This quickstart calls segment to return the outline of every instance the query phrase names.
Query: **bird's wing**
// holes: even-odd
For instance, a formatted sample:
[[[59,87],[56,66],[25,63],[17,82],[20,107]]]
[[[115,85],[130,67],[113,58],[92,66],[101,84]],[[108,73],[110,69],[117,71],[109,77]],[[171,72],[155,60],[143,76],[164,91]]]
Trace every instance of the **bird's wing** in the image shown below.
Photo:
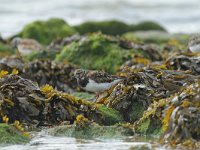
[[[100,71],[92,71],[88,73],[88,77],[93,80],[97,82],[98,83],[111,82],[117,79],[120,79],[121,77],[108,74],[108,73]]]

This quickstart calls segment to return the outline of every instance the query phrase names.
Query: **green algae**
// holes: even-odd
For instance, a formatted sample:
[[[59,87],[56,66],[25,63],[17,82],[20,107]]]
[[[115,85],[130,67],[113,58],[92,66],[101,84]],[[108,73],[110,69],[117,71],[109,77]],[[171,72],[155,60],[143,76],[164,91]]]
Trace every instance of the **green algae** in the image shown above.
[[[54,60],[56,57],[57,52],[55,51],[50,51],[44,50],[42,51],[36,52],[32,52],[32,53],[25,56],[25,59],[29,61],[37,60],[38,59],[45,59]]]
[[[105,34],[112,35],[120,35],[124,33],[129,31],[129,25],[126,24],[122,22],[114,20],[109,20],[111,21],[98,21],[100,22],[91,21],[83,23],[74,27],[80,34],[83,34],[95,32],[99,32],[99,31]]]
[[[121,47],[119,45],[115,39],[113,38],[100,33],[96,33],[98,34],[92,34],[87,37],[83,40],[78,42],[74,42],[64,48],[58,56],[57,54],[56,60],[61,61],[66,61],[66,60],[70,62],[80,66],[85,69],[98,70],[103,70],[110,73],[115,73],[123,63],[127,60],[131,59],[131,54],[134,53],[141,53],[141,55],[147,54],[143,51],[132,49],[128,50]]]
[[[152,30],[165,31],[164,27],[163,27],[157,23],[156,22],[148,21],[144,21],[135,25],[133,25],[130,27],[130,31],[143,31]]]
[[[15,35],[24,38],[30,38],[35,39],[41,43],[45,45],[49,44],[52,40],[64,38],[64,37],[69,36],[75,33],[76,32],[75,29],[68,25],[64,20],[56,18],[52,18],[46,21],[35,21],[31,23],[26,25],[22,31],[17,35]]]
[[[0,144],[20,144],[29,142],[30,139],[22,135],[23,134],[18,131],[17,130],[16,128],[10,125],[1,123],[0,126]]]
[[[15,51],[10,45],[6,44],[0,43],[0,53],[1,57],[6,56],[12,55],[15,54]]]
[[[73,27],[81,34],[85,34],[88,33],[99,32],[99,31],[105,34],[112,35],[121,35],[127,32],[143,30],[156,30],[165,31],[165,29],[161,26],[158,24],[154,22],[149,21],[145,21],[138,24],[134,24],[130,25],[120,21],[114,20],[110,20],[106,21],[91,21],[83,23],[79,25]]]
[[[48,134],[55,136],[64,136],[80,138],[104,138],[102,139],[109,138],[121,138],[121,137],[134,135],[133,130],[130,130],[132,129],[116,126],[100,126],[97,124],[92,124],[92,125],[81,127],[81,128],[74,125],[58,126],[47,130]]]
[[[96,97],[94,96],[96,95],[85,92],[75,92],[73,93],[72,94],[72,95],[78,98],[88,100],[92,100]]]
[[[129,40],[134,41],[141,41],[145,43],[148,43],[163,44],[167,43],[171,40],[175,40],[181,44],[183,45],[187,45],[188,41],[190,36],[187,34],[171,34],[164,31],[160,31],[156,30],[157,31],[153,30],[155,31],[142,31],[128,32],[123,35],[123,37]]]
[[[142,103],[134,102],[136,103],[133,103],[132,107],[131,105],[132,109],[130,111],[129,117],[131,118],[130,121],[131,122],[133,122],[137,120],[142,117],[143,113],[144,113],[145,109]]]
[[[144,119],[141,123],[140,121],[140,125],[139,123],[135,129],[137,130],[135,130],[137,134],[138,133],[148,135],[157,135],[159,136],[164,133],[162,129],[162,125],[161,123],[157,123],[157,120],[152,119],[148,118]]]
[[[118,111],[111,108],[106,107],[102,105],[99,107],[98,106],[98,111],[101,113],[105,120],[105,124],[103,125],[112,125],[120,122],[121,120],[122,122],[122,117],[121,115]]]

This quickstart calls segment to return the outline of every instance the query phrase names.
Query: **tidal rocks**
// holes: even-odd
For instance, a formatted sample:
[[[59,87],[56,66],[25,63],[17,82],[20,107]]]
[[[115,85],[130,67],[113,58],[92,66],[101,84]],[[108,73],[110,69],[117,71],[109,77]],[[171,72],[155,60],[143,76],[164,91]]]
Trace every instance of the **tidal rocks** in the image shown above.
[[[19,71],[23,70],[24,66],[25,68],[25,64],[24,60],[23,60],[20,58],[16,56],[10,56],[8,57],[9,56],[2,58],[0,61],[0,68],[1,70],[5,70],[10,72],[14,69],[21,70]]]
[[[197,148],[199,145],[199,137],[200,133],[199,118],[200,113],[199,110],[200,103],[199,98],[199,79],[195,79],[193,83],[186,83],[177,93],[173,94],[166,98],[161,99],[153,102],[143,114],[143,116],[137,121],[134,124],[135,131],[138,133],[145,133],[150,134],[154,133],[158,134],[162,134],[162,143],[169,145],[173,147],[178,145],[180,146],[184,146],[188,148]]]
[[[136,72],[130,70],[126,72],[122,73],[125,77],[126,75],[128,77],[123,81],[118,84],[113,88],[110,89],[109,94],[102,98],[98,99],[97,103],[101,103],[107,105],[107,106],[117,110],[123,115],[125,121],[132,122],[132,123],[136,121],[141,118],[144,112],[148,108],[151,103],[162,98],[164,98],[168,97],[172,94],[179,91],[180,88],[186,83],[193,83],[195,78],[195,77],[189,74],[185,74],[184,72],[175,72],[168,70],[164,70],[156,68],[150,68],[152,69],[147,69]]]
[[[162,142],[170,144],[173,146],[179,144],[187,146],[191,146],[198,147],[197,144],[200,144],[196,142],[200,140],[200,99],[199,101],[200,93],[200,87],[199,80],[196,80],[196,82],[192,84],[188,84],[187,86],[183,87],[181,91],[176,95],[172,96],[169,100],[169,106],[166,112],[165,118],[163,119],[168,119],[168,122],[164,121],[164,125],[168,126],[167,127],[166,133]],[[170,113],[168,116],[169,111],[168,111],[170,108]]]
[[[185,46],[188,36],[183,35],[170,35],[162,30],[162,28],[153,23],[148,23],[140,24],[139,27],[124,24],[120,22],[104,22],[98,24],[99,28],[103,33],[115,35],[120,34],[131,28],[135,30],[155,29],[159,29],[159,32],[152,31],[146,32],[135,32],[136,39],[127,40],[127,37],[111,36],[100,33],[95,33],[83,35],[76,34],[72,36],[76,31],[65,23],[64,20],[54,19],[45,22],[37,21],[26,26],[19,36],[23,37],[34,38],[48,47],[44,51],[33,53],[25,57],[20,55],[16,56],[3,57],[11,54],[15,51],[9,46],[9,42],[0,40],[0,53],[3,52],[1,56],[0,67],[0,123],[12,124],[16,124],[18,129],[23,129],[22,126],[29,128],[45,126],[50,127],[60,125],[66,125],[57,127],[51,130],[53,135],[64,135],[83,138],[116,137],[123,135],[132,135],[135,133],[145,135],[156,135],[160,136],[162,143],[172,146],[183,145],[183,146],[195,148],[199,146],[200,134],[199,117],[200,119],[199,98],[200,88],[199,83],[200,63],[199,54],[183,52],[187,50]],[[78,68],[97,70],[103,70],[109,73],[115,74],[123,77],[124,79],[109,89],[98,94],[98,97],[93,94],[80,91],[77,82],[74,77],[74,71]],[[92,22],[82,26],[75,26],[82,32],[90,32],[98,30]],[[0,124],[0,133],[1,135],[10,130],[3,124]],[[1,125],[6,132],[1,132]],[[7,51],[7,44],[11,51]],[[117,30],[122,27],[124,30]],[[3,45],[2,52],[1,45]]]
[[[99,138],[103,139],[108,138],[119,138],[121,137],[134,135],[134,132],[132,128],[127,127],[118,125],[112,126],[101,126],[96,123],[89,120],[83,116],[82,115],[78,115],[75,122],[73,125],[58,126],[47,130],[47,133],[54,136],[64,136],[80,138],[92,138],[90,139],[96,138],[100,139]]]
[[[34,124],[34,120],[36,120],[41,121],[42,117],[42,111],[44,107],[45,100],[40,91],[39,87],[36,86],[32,81],[24,79],[17,75],[11,74],[9,75],[4,75],[5,77],[0,78],[0,98],[1,96],[0,105],[0,115],[1,113],[0,122],[2,122],[3,121],[1,117],[6,116],[9,118],[9,122],[12,123],[16,120],[17,120],[23,123],[27,123]],[[3,72],[0,73],[3,74]]]
[[[17,120],[22,123],[29,125],[27,126],[35,125],[39,126],[44,125],[52,125],[59,124],[64,121],[68,121],[71,123],[73,123],[78,115],[82,114],[86,117],[100,124],[111,125],[119,122],[122,120],[120,115],[117,111],[110,108],[107,108],[101,105],[97,105],[93,103],[77,98],[69,94],[56,91],[51,86],[47,85],[43,86],[41,89],[30,80],[24,79],[18,75],[12,74],[8,74],[5,70],[0,72],[1,77],[0,82],[0,94],[1,98],[0,103],[0,122],[4,122],[3,116],[5,116],[9,119],[6,122],[12,123]]]
[[[74,91],[73,88],[74,90],[77,86],[77,83],[75,79],[74,80],[73,75],[75,68],[76,67],[68,63],[61,63],[53,61],[46,59],[48,60],[36,60],[32,62],[29,62],[23,69],[21,75],[22,76],[25,78],[26,78],[38,83],[40,87],[41,86],[44,86],[42,85],[48,84],[52,85],[55,89],[66,92],[70,93]]]
[[[131,59],[133,53],[142,55],[143,56],[151,59],[157,60],[161,59],[161,57],[159,53],[151,47],[139,45],[132,43],[126,43],[123,41],[117,39],[117,38],[104,35],[104,34],[99,33],[97,34],[92,34],[84,37],[80,40],[78,42],[74,42],[70,44],[63,49],[61,53],[57,56],[57,60],[62,61],[69,61],[77,65],[80,65],[82,68],[94,70],[104,70],[107,72],[111,73],[115,73],[124,62]]]
[[[117,123],[118,123],[122,120],[120,114],[115,110],[108,108],[105,107],[101,105],[95,105],[95,104],[75,97],[66,93],[62,93],[54,91],[52,87],[46,86],[41,89],[47,100],[47,102],[46,106],[44,110],[45,117],[47,122],[53,124],[59,124],[63,122],[64,121],[69,121],[70,124],[74,123],[75,120],[77,116],[81,114],[90,120],[93,120],[101,125],[111,125]]]
[[[67,92],[72,93],[77,86],[77,82],[73,77],[74,70],[77,68],[75,66],[68,63],[64,63],[52,61],[48,59],[35,60],[35,61],[30,62],[26,62],[21,59],[22,58],[14,57],[7,57],[0,60],[0,69],[2,70],[6,70],[11,73],[14,69],[18,69],[19,75],[27,79],[29,79],[41,86],[48,84],[52,85],[54,88],[58,90]]]
[[[200,55],[198,54],[184,53],[180,53],[182,54],[177,54],[171,57],[166,61],[166,65],[169,69],[178,70],[189,71],[193,74],[195,75],[199,75],[200,71]]]
[[[41,43],[45,45],[47,45],[51,43],[52,41],[53,40],[66,37],[67,36],[74,34],[77,31],[71,27],[63,20],[61,19],[53,18],[46,21],[36,21],[25,26],[23,30],[17,36],[24,38],[30,38],[35,39]]]

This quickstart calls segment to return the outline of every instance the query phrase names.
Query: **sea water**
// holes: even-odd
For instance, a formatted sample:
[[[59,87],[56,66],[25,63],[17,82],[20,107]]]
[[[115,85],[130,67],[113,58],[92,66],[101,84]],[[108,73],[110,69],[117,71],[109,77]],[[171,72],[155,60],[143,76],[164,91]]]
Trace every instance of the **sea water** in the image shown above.
[[[104,20],[115,19],[123,21],[129,23],[137,23],[144,20],[150,20],[155,21],[159,23],[165,27],[169,32],[181,32],[185,33],[200,32],[200,0],[0,0],[0,33],[3,37],[7,37],[12,35],[18,32],[28,23],[35,20],[40,19],[45,20],[52,17],[57,17],[65,19],[69,24],[73,25],[81,23],[85,21],[92,20]]]

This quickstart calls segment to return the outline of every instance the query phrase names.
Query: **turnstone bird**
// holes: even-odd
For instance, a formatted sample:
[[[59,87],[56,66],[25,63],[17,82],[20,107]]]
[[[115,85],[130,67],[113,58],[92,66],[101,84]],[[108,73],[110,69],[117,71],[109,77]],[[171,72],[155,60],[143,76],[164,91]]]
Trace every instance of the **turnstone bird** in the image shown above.
[[[89,70],[77,69],[74,73],[75,79],[76,77],[79,86],[83,89],[89,92],[99,93],[109,89],[111,87],[121,81],[124,78],[117,76],[111,75],[105,72],[99,71],[93,71]]]
[[[188,47],[190,51],[196,53],[196,52],[200,52],[200,34],[196,34],[192,36],[189,40]]]
[[[33,39],[22,39],[18,37],[17,37],[13,39],[11,43],[13,47],[17,48],[19,52],[23,55],[26,55],[31,53],[35,51],[39,51],[43,49],[42,45],[40,43]]]

